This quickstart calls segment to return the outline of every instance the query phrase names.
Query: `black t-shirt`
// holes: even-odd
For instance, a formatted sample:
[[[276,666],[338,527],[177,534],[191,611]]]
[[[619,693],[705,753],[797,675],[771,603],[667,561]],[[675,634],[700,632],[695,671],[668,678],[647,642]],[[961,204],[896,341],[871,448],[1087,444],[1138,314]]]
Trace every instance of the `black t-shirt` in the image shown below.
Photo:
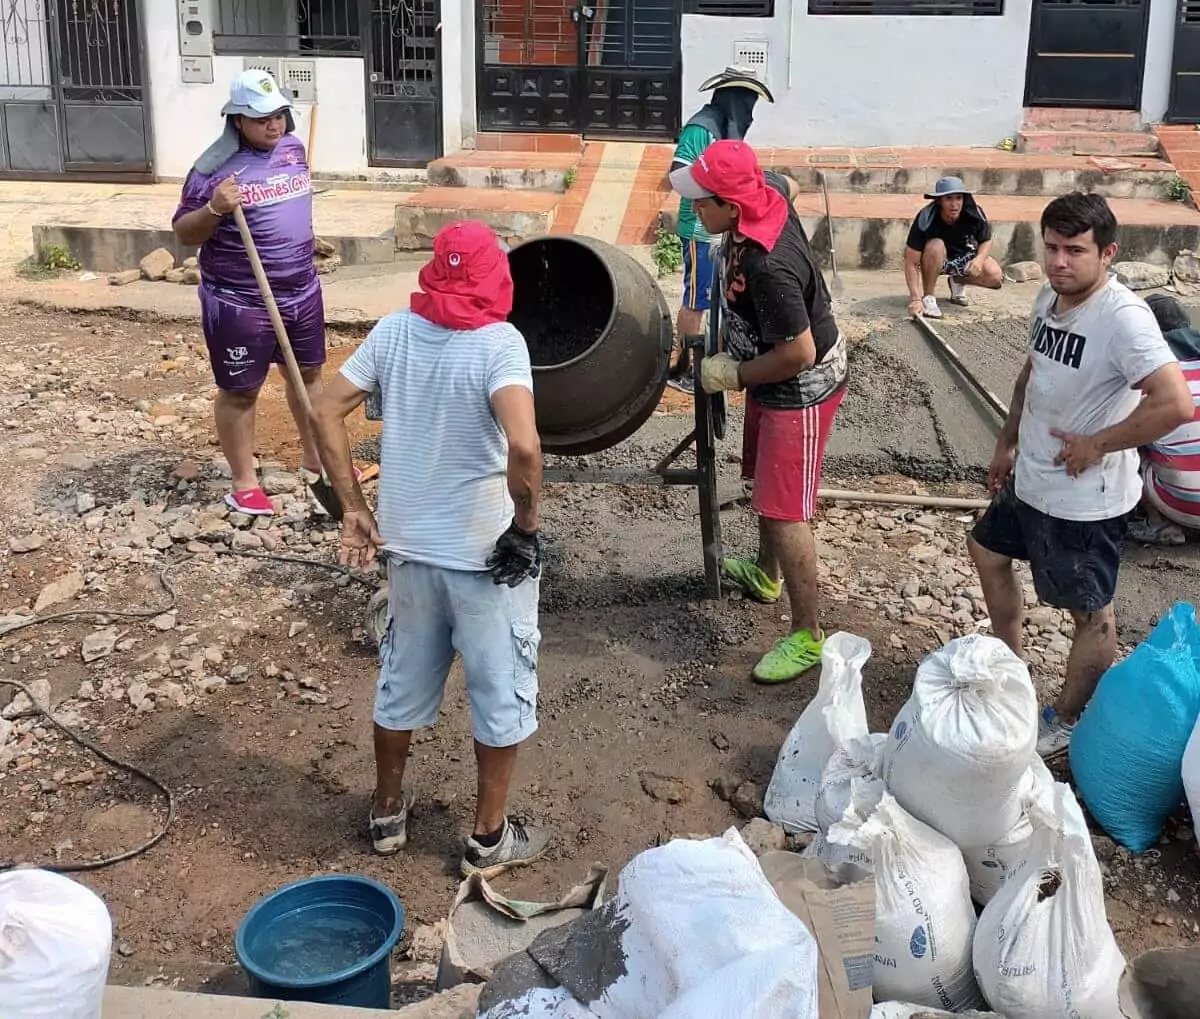
[[[794,379],[755,387],[751,392],[760,405],[775,409],[798,409],[820,403],[839,390],[845,381],[845,360],[822,365],[840,337],[833,315],[830,295],[801,222],[791,206],[785,177],[768,172],[766,181],[788,200],[789,216],[771,252],[752,240],[727,237],[724,246],[725,316],[725,349],[741,361],[767,353],[776,343],[792,341],[806,330],[811,330],[816,351],[816,366],[801,373]]]
[[[965,208],[953,223],[946,223],[939,211],[935,212],[928,227],[922,230],[919,224],[920,214],[913,221],[907,239],[907,248],[921,252],[930,239],[940,239],[945,243],[948,260],[954,260],[968,254],[974,255],[980,245],[992,237],[990,224],[986,219],[970,215]]]

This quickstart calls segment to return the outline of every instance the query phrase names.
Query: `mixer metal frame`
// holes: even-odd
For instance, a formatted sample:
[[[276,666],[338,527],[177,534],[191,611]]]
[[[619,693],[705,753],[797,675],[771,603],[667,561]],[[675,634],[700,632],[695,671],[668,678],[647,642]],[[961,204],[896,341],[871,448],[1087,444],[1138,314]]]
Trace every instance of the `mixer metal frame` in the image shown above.
[[[700,362],[711,342],[702,336],[687,337],[686,346],[692,352],[694,428],[649,470],[549,468],[543,471],[543,483],[605,484],[696,487],[698,494],[706,598],[715,600],[721,597],[720,565],[722,548],[716,462],[716,440],[723,436],[725,412],[723,393],[712,396],[705,394],[701,385]],[[694,445],[697,465],[693,468],[674,465]]]

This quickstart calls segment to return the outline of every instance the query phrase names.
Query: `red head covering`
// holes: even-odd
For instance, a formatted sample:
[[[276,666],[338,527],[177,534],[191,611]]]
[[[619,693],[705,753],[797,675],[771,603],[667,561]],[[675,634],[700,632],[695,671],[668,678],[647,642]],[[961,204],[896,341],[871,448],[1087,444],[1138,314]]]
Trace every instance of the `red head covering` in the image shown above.
[[[507,257],[500,247],[497,236],[482,222],[470,220],[447,224],[435,237],[433,259],[421,269],[418,279],[423,292],[412,293],[411,310],[428,320],[449,329],[470,330],[506,320],[513,303],[513,285]]]
[[[772,250],[788,218],[788,203],[778,191],[767,183],[753,148],[741,141],[721,140],[709,145],[686,170],[692,181],[681,179],[685,171],[681,169],[672,174],[672,183],[683,197],[698,199],[715,196],[741,210],[736,232]]]

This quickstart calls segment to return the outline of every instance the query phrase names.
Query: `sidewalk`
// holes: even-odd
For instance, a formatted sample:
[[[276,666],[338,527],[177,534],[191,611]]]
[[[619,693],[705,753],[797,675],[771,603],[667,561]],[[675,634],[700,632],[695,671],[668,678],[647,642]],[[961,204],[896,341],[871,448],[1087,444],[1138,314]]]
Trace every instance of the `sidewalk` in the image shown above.
[[[106,988],[103,1004],[103,1019],[274,1019],[279,1016],[289,1019],[459,1019],[474,1019],[480,985],[463,985],[420,1003],[395,1010],[378,1010],[230,996],[206,995],[140,987],[123,987],[111,985]]]

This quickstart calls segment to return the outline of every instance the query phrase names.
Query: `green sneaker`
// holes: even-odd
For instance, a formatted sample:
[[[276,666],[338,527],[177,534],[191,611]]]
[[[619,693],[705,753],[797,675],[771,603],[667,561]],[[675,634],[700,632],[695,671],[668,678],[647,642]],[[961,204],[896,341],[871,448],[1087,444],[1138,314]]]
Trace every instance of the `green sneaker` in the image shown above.
[[[766,684],[776,684],[792,681],[821,662],[825,635],[815,639],[809,630],[800,630],[777,641],[773,648],[758,662],[751,675],[756,682]]]
[[[777,602],[781,596],[783,587],[782,580],[772,581],[758,565],[755,560],[747,557],[727,557],[722,560],[721,568],[723,575],[735,583],[747,594],[755,600],[765,604],[771,604]]]

